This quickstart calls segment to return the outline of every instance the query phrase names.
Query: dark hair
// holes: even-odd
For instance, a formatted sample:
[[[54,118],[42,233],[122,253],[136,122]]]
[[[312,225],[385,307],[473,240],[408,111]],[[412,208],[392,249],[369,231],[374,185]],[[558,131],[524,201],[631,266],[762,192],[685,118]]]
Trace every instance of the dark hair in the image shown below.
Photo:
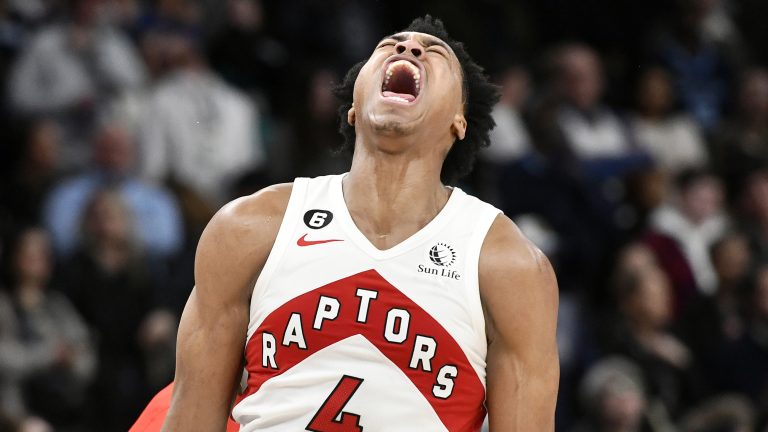
[[[700,181],[711,178],[719,179],[714,172],[705,167],[693,167],[691,168],[687,168],[683,170],[675,177],[674,181],[676,186],[680,192],[686,191]]]
[[[428,15],[415,19],[404,31],[426,33],[441,39],[449,45],[455,54],[462,69],[462,91],[467,127],[464,139],[455,141],[444,161],[440,179],[445,183],[451,183],[468,174],[473,167],[478,151],[490,144],[489,132],[496,125],[490,113],[499,96],[498,87],[490,83],[482,68],[471,58],[462,44],[449,36],[441,20]],[[334,94],[342,101],[339,109],[340,123],[340,132],[343,137],[343,141],[336,150],[340,152],[353,151],[355,143],[355,130],[347,121],[347,113],[352,106],[354,85],[365,60],[352,66],[341,83],[334,90]]]

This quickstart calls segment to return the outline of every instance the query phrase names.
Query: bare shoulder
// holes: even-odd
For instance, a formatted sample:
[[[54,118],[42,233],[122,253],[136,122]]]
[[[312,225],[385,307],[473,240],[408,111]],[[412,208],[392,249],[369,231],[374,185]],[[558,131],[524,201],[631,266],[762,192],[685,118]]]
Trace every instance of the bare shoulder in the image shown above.
[[[520,277],[520,273],[551,274],[552,269],[548,259],[531,241],[527,239],[513,221],[505,215],[499,215],[492,225],[486,237],[481,250],[480,265],[480,277],[491,278],[505,274],[514,273]]]
[[[285,211],[293,187],[292,183],[287,183],[269,186],[253,194],[233,200],[219,210],[211,221],[210,225],[215,226],[222,225],[231,229],[246,229],[253,228],[260,229],[263,223],[275,218],[281,218]]]
[[[263,189],[251,195],[234,200],[221,208],[214,216],[205,229],[198,244],[195,262],[195,276],[197,288],[209,281],[235,279],[235,286],[247,285],[254,282],[273,246],[292,191],[292,184],[278,184]]]
[[[548,259],[531,241],[527,239],[510,218],[500,214],[492,225],[482,246],[479,265],[480,291],[489,331],[489,338],[504,327],[513,328],[517,327],[516,323],[509,322],[502,326],[502,322],[531,315],[527,325],[533,325],[541,320],[550,321],[556,316],[558,301],[558,288],[554,272]],[[540,322],[548,328],[552,322]]]

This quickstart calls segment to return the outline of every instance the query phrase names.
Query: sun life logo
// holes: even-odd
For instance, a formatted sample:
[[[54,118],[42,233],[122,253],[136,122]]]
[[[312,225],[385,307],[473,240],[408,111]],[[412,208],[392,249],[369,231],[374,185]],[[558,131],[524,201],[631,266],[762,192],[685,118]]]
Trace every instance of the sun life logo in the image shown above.
[[[456,253],[451,247],[446,244],[442,243],[438,243],[429,250],[429,257],[432,263],[439,266],[446,267],[451,265],[455,262],[456,258]]]

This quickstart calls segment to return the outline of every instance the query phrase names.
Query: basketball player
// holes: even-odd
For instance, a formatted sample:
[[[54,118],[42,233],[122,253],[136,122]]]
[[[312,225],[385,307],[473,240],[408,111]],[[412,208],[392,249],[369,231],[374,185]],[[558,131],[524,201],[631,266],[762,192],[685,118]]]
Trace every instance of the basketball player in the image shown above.
[[[441,22],[428,16],[414,21],[405,31],[383,38],[366,62],[353,67],[338,90],[344,102],[344,144],[354,150],[351,172],[274,186],[226,205],[211,221],[198,244],[195,271],[196,285],[186,306],[179,329],[176,379],[171,406],[162,430],[166,432],[223,431],[229,414],[246,431],[372,432],[377,431],[478,431],[488,408],[491,431],[541,432],[554,430],[554,411],[559,374],[555,332],[557,301],[556,279],[547,260],[500,211],[444,183],[468,172],[479,148],[487,144],[496,92],[460,44],[448,37]]]

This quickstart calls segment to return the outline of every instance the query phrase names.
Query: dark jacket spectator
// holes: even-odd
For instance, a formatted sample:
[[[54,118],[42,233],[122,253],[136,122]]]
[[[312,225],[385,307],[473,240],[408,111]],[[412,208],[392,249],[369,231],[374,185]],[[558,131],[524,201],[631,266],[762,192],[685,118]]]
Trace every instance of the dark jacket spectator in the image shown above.
[[[83,223],[83,238],[78,250],[66,265],[66,288],[74,303],[90,325],[97,331],[100,363],[91,402],[92,419],[102,430],[126,430],[141,410],[142,405],[152,390],[149,381],[156,359],[150,356],[156,346],[172,343],[175,330],[175,320],[160,312],[155,311],[155,290],[147,267],[146,257],[136,245],[136,239],[130,228],[129,214],[119,195],[111,191],[101,191],[96,193],[86,207]],[[168,382],[171,372],[167,372],[164,378]]]
[[[12,290],[8,295],[0,293],[0,376],[1,404],[5,411],[20,419],[33,415],[44,418],[58,428],[64,429],[82,426],[87,408],[87,389],[94,374],[96,363],[96,357],[86,325],[68,300],[59,292],[49,290],[48,286],[51,274],[50,248],[46,234],[38,229],[29,229],[22,232],[13,251],[12,268]]]
[[[664,272],[654,264],[641,269],[631,270],[618,276],[617,287],[618,306],[621,316],[616,326],[612,350],[631,359],[640,367],[651,399],[658,400],[673,419],[680,415],[697,403],[702,393],[701,385],[692,351],[669,330],[672,323],[672,298],[669,282]]]
[[[679,321],[679,326],[683,339],[691,348],[705,373],[716,390],[724,390],[723,381],[728,380],[729,371],[718,365],[718,352],[724,344],[730,344],[742,338],[747,328],[746,299],[746,286],[750,263],[749,245],[746,238],[738,233],[731,233],[718,240],[712,247],[711,256],[718,280],[717,290],[710,296],[697,296],[686,309]]]

